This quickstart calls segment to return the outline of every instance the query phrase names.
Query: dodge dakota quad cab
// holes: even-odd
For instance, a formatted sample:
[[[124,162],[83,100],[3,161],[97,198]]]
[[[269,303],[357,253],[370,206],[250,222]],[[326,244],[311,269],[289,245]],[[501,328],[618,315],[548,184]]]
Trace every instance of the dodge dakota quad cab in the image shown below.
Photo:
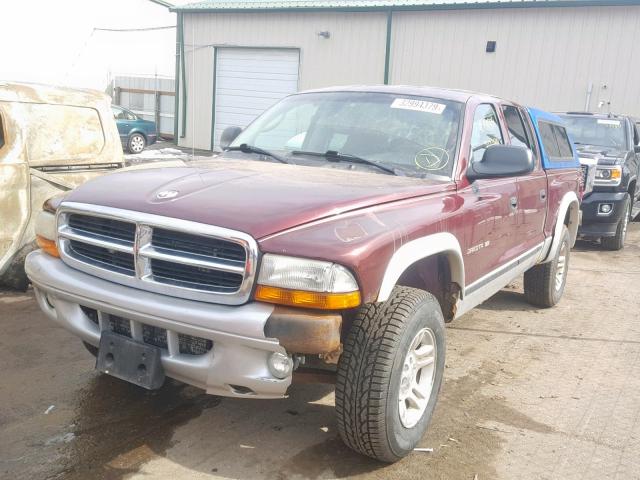
[[[0,186],[0,285],[22,290],[27,288],[28,282],[24,269],[24,259],[29,252],[35,249],[34,221],[44,201],[54,195],[74,188],[89,179],[123,166],[123,157],[116,128],[109,108],[110,98],[98,91],[76,90],[38,85],[0,82]]]
[[[181,167],[117,173],[95,179],[58,200],[47,202],[37,222],[42,250],[30,253],[25,264],[41,309],[53,320],[77,335],[96,356],[96,369],[147,388],[158,388],[166,376],[206,389],[208,393],[232,397],[281,398],[294,379],[335,381],[338,430],[345,443],[357,451],[388,463],[407,455],[419,442],[432,415],[443,377],[445,362],[445,324],[468,311],[523,274],[526,299],[544,308],[558,303],[565,287],[570,253],[578,229],[580,170],[569,158],[545,171],[529,112],[517,105],[494,97],[440,89],[405,87],[350,87],[307,92],[289,96],[265,112],[242,132],[233,126],[225,130],[220,141],[225,150],[219,157]],[[554,145],[568,140],[558,117],[547,116]]]
[[[640,186],[637,181],[640,164],[640,137],[633,119],[629,117],[610,114],[574,113],[560,114],[577,148],[581,161],[592,160],[597,162],[593,191],[585,195],[581,203],[582,220],[578,233],[584,238],[600,239],[603,247],[609,250],[619,250],[623,248],[629,220],[639,212]]]

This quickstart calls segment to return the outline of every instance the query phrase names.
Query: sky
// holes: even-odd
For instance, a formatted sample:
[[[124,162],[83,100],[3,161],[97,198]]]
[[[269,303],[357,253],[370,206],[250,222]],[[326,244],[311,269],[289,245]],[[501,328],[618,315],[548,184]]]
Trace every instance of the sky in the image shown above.
[[[167,76],[173,78],[175,71],[175,28],[142,32],[106,32],[93,30],[99,28],[119,29],[175,26],[177,14],[169,12],[167,8],[146,0],[0,0],[0,16],[3,20],[0,30],[0,44],[4,46],[1,53],[0,80],[32,82],[104,90],[113,76],[122,74]]]

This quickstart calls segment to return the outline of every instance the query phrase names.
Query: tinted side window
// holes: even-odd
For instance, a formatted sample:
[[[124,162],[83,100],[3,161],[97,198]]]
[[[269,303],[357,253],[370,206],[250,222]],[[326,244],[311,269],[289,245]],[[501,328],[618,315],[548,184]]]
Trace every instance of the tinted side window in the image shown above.
[[[569,158],[573,158],[573,153],[571,145],[566,132],[566,128],[556,125],[552,125],[553,129],[559,149],[560,153],[560,157],[564,159]]]
[[[471,148],[471,162],[480,161],[487,147],[494,144],[502,144],[504,143],[497,114],[493,106],[489,104],[482,104],[477,107],[474,116],[472,129]]]
[[[524,147],[531,148],[530,142],[521,116],[517,108],[513,106],[507,105],[503,107],[503,111],[510,136],[512,145],[520,146]]]
[[[551,158],[555,157],[556,158],[560,157],[560,152],[555,136],[553,129],[553,125],[549,123],[540,121],[538,123],[538,127],[544,149],[547,156]]]

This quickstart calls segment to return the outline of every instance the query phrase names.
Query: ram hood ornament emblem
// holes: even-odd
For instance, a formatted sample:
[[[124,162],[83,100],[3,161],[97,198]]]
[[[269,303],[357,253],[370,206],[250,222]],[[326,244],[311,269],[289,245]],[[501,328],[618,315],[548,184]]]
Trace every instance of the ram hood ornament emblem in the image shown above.
[[[165,190],[157,193],[156,198],[161,199],[170,199],[175,197],[180,193],[176,190]]]

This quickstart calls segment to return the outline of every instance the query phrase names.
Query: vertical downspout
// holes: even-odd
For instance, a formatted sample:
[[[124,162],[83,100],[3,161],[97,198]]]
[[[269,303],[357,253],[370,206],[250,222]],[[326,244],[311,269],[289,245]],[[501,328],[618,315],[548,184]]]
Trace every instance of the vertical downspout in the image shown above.
[[[392,10],[387,11],[386,39],[385,59],[384,76],[384,84],[387,85],[389,84],[389,72],[390,64],[391,44],[392,22]]]
[[[180,40],[181,18],[182,13],[177,13],[176,28],[176,41],[175,58],[174,97],[174,144],[178,144],[179,109],[180,79],[180,65],[181,59]]]
[[[591,98],[593,87],[593,82],[589,82],[588,88],[587,90],[585,103],[585,107],[584,112],[589,112]]]
[[[214,149],[215,119],[216,99],[216,81],[217,57],[218,49],[213,46],[213,67],[212,90],[212,102],[211,125],[211,129],[210,150],[213,151]]]
[[[180,46],[181,52],[180,56],[181,60],[182,93],[182,119],[181,132],[180,137],[183,138],[185,137],[186,129],[186,100],[187,96],[186,79],[186,62],[185,58],[184,37],[184,17],[182,13],[180,16]]]

